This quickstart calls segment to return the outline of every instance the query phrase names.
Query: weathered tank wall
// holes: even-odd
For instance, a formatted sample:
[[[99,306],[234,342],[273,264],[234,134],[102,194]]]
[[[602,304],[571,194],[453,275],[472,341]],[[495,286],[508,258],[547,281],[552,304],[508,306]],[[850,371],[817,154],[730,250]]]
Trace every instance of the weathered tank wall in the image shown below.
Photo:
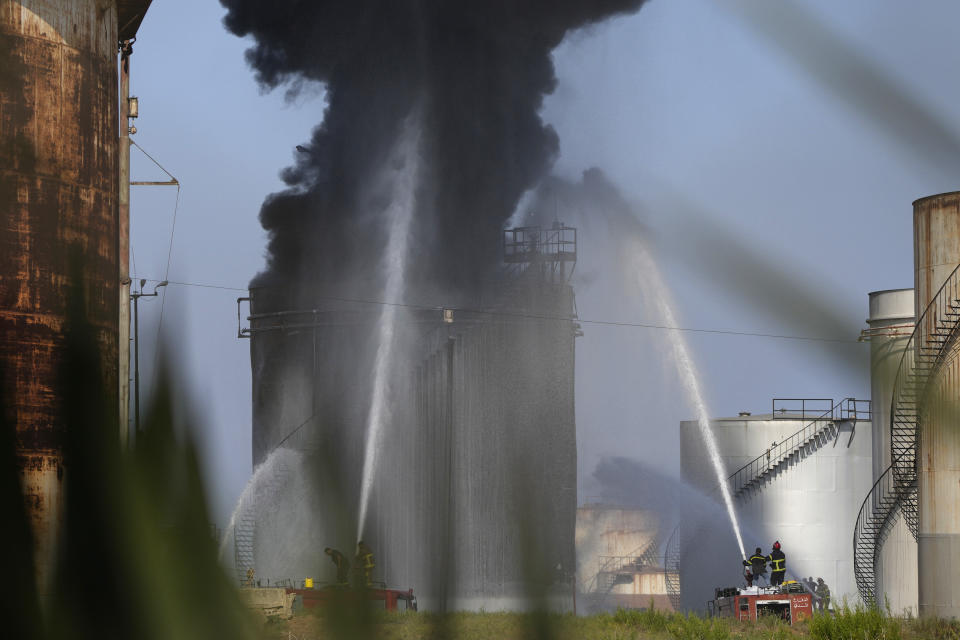
[[[873,429],[873,477],[875,481],[891,465],[890,411],[895,377],[914,323],[914,292],[911,288],[873,292],[869,294],[869,315],[871,362],[871,390]],[[888,605],[893,612],[917,614],[917,544],[903,518],[898,517],[881,545],[876,570],[876,601]]]
[[[956,580],[960,572],[960,431],[957,427],[960,408],[960,345],[955,341],[947,346],[948,354],[939,368],[934,371],[921,413],[918,437],[918,492],[919,523],[918,530],[919,614],[946,617],[960,617],[960,583]],[[928,197],[914,202],[914,228],[916,311],[918,318],[960,261],[960,191]]]
[[[117,4],[101,0],[0,0],[0,368],[5,373],[3,394],[12,413],[24,487],[35,536],[40,592],[47,593],[53,551],[61,519],[63,465],[61,425],[57,413],[59,367],[62,355],[66,292],[72,251],[81,258],[88,319],[96,330],[103,358],[104,389],[117,390],[118,272],[117,227],[118,143],[116,53],[117,41]],[[109,406],[117,406],[115,394]]]
[[[656,511],[603,505],[590,505],[578,507],[576,526],[576,543],[578,588],[580,592],[589,592],[595,590],[594,582],[604,562],[601,558],[617,556],[639,556],[656,539],[661,526],[661,518]]]
[[[454,323],[441,326],[428,337],[429,356],[420,367],[417,376],[420,463],[413,465],[431,470],[411,504],[421,506],[426,548],[443,550],[449,540],[450,553],[440,552],[435,570],[423,578],[426,596],[437,596],[446,580],[453,608],[484,609],[523,608],[526,598],[568,593],[564,578],[575,568],[576,444],[574,413],[574,328],[571,322],[527,317],[456,313]],[[572,317],[573,295],[569,287],[548,285],[532,278],[505,303],[515,313],[519,308],[540,316]],[[420,559],[429,565],[431,553]]]
[[[402,336],[391,384],[390,418],[385,426],[365,536],[377,556],[376,578],[395,586],[414,587],[424,608],[515,609],[529,604],[527,597],[571,591],[564,585],[574,566],[574,529],[576,505],[576,441],[574,415],[574,327],[572,322],[455,310],[453,323],[444,323],[438,311],[401,312],[396,320]],[[298,515],[271,513],[268,524],[257,523],[258,564],[280,543],[287,560],[257,567],[258,575],[277,577],[309,576],[332,581],[332,565],[320,553],[324,546],[338,547],[351,556],[373,365],[378,306],[342,304],[313,313],[277,315],[284,299],[266,290],[253,290],[251,308],[255,462],[261,462],[292,428],[307,423],[283,445],[305,451],[310,485],[303,497],[316,513],[308,524]],[[534,278],[512,284],[516,289],[499,297],[502,306],[543,316],[573,317],[573,292],[567,285],[553,285]],[[281,542],[275,531],[295,522],[301,541]],[[285,479],[289,491],[300,494],[293,482]]]

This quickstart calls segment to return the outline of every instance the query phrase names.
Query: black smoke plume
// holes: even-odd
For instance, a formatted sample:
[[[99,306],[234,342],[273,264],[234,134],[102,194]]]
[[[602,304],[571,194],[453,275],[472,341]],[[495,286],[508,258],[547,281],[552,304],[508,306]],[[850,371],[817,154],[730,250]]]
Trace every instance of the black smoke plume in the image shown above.
[[[480,0],[466,3],[447,0],[356,0],[336,2],[220,0],[228,10],[224,23],[233,34],[253,37],[255,43],[245,54],[264,89],[286,86],[295,94],[305,80],[325,83],[327,105],[324,120],[282,176],[289,188],[266,198],[260,219],[269,236],[267,267],[253,284],[304,282],[335,283],[347,276],[366,278],[385,245],[385,231],[378,215],[389,202],[389,194],[378,199],[369,195],[370,178],[384,165],[407,117],[416,110],[421,122],[421,178],[418,190],[410,280],[432,283],[446,293],[472,290],[499,261],[500,231],[523,192],[545,175],[558,151],[558,136],[538,115],[544,98],[557,85],[551,53],[568,32],[618,14],[637,10],[644,0]]]

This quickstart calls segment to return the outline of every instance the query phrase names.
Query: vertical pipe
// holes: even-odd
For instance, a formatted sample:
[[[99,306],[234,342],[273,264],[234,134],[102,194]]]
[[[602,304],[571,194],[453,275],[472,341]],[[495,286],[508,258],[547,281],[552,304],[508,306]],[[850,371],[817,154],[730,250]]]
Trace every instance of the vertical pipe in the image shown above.
[[[134,426],[134,438],[139,437],[140,433],[140,393],[139,370],[139,340],[138,317],[138,303],[140,295],[133,295],[134,309],[134,372],[135,425]]]
[[[119,71],[120,75],[119,126],[119,146],[118,150],[119,174],[117,236],[118,244],[117,252],[119,269],[118,278],[118,383],[120,446],[122,451],[127,448],[129,440],[130,419],[129,412],[130,388],[130,298],[129,251],[130,142],[129,135],[129,102],[130,56],[132,49],[129,41],[124,41],[121,45]]]
[[[454,527],[453,525],[455,492],[454,487],[456,480],[453,467],[454,453],[454,433],[455,429],[454,406],[454,354],[455,340],[451,336],[447,341],[446,347],[445,380],[446,387],[444,412],[447,431],[445,442],[445,456],[444,473],[446,486],[444,536],[443,546],[444,552],[444,611],[450,606],[451,593],[454,588],[455,574]]]
[[[960,369],[957,341],[943,345],[947,352],[931,377],[920,408],[917,457],[918,475],[918,601],[920,614],[948,618],[960,616],[960,526],[960,430],[957,426],[960,409],[960,387],[957,382]],[[927,197],[914,202],[914,227],[916,310],[918,317],[932,300],[948,276],[960,262],[960,191]],[[959,304],[955,299],[949,302],[955,307]]]

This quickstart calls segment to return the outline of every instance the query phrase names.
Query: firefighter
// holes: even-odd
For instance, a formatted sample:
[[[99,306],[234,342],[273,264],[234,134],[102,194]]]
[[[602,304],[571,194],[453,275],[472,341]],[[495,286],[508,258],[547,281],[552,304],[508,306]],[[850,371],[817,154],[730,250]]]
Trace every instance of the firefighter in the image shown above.
[[[760,578],[766,579],[766,569],[767,557],[762,554],[762,549],[757,546],[755,553],[747,560],[743,560],[743,565],[750,568],[753,578],[757,583],[758,587]]]
[[[372,583],[372,575],[375,564],[372,549],[362,540],[358,542],[358,549],[355,560],[357,572],[362,576],[362,586],[369,587]]]
[[[818,598],[818,610],[821,612],[829,611],[830,597],[831,599],[830,592],[828,585],[824,582],[823,578],[818,578],[815,593]]]
[[[773,551],[765,558],[771,565],[771,569],[770,582],[771,586],[777,586],[782,584],[786,571],[785,556],[781,549],[781,545],[779,541],[775,541],[773,545]]]
[[[748,588],[752,587],[754,578],[752,573],[750,569],[746,568],[744,572],[744,576],[746,580],[747,586]]]
[[[347,586],[349,579],[349,574],[350,564],[347,558],[338,550],[326,547],[323,552],[329,556],[336,567],[336,580],[338,586]]]

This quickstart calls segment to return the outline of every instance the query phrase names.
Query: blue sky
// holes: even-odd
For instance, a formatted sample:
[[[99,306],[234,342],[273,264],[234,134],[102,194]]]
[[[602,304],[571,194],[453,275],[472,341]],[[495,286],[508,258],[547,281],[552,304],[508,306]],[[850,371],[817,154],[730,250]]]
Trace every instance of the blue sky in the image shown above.
[[[882,123],[751,25],[751,1],[652,0],[639,13],[571,35],[555,53],[559,87],[546,101],[543,117],[557,129],[562,149],[554,171],[573,180],[590,166],[600,166],[643,211],[684,326],[784,334],[783,314],[751,301],[750,282],[723,282],[702,272],[689,237],[709,221],[740,240],[730,255],[747,250],[792,275],[817,294],[819,303],[858,325],[866,316],[868,291],[912,286],[912,199],[959,188],[958,167],[893,134]],[[218,2],[155,1],[141,27],[133,58],[131,91],[141,99],[135,140],[183,183],[167,278],[172,281],[222,286],[226,289],[170,284],[163,303],[164,332],[202,425],[199,430],[215,519],[223,525],[250,472],[250,375],[248,341],[237,339],[236,298],[263,263],[265,238],[256,217],[264,196],[282,187],[278,174],[323,116],[322,86],[287,103],[282,90],[263,95],[243,59],[246,42],[226,33],[220,22],[224,13]],[[577,345],[579,472],[586,479],[601,455],[628,454],[670,473],[678,473],[678,422],[692,416],[672,378],[655,356],[662,333],[636,328],[587,326]],[[954,80],[960,61],[952,30],[960,20],[960,6],[944,0],[912,3],[807,1],[798,3],[952,132],[960,132],[960,88]],[[821,348],[804,342],[710,334],[688,334],[713,415],[768,411],[771,397],[868,397],[868,378],[839,365],[835,350],[866,348],[861,344]],[[162,279],[166,274],[176,190],[166,187],[133,187],[131,235],[136,277]],[[580,315],[591,318],[627,320],[639,318],[638,302],[606,280],[603,245],[584,239],[576,283]],[[149,389],[160,299],[141,305],[142,388]],[[134,179],[164,179],[161,173],[135,148],[131,164]]]

